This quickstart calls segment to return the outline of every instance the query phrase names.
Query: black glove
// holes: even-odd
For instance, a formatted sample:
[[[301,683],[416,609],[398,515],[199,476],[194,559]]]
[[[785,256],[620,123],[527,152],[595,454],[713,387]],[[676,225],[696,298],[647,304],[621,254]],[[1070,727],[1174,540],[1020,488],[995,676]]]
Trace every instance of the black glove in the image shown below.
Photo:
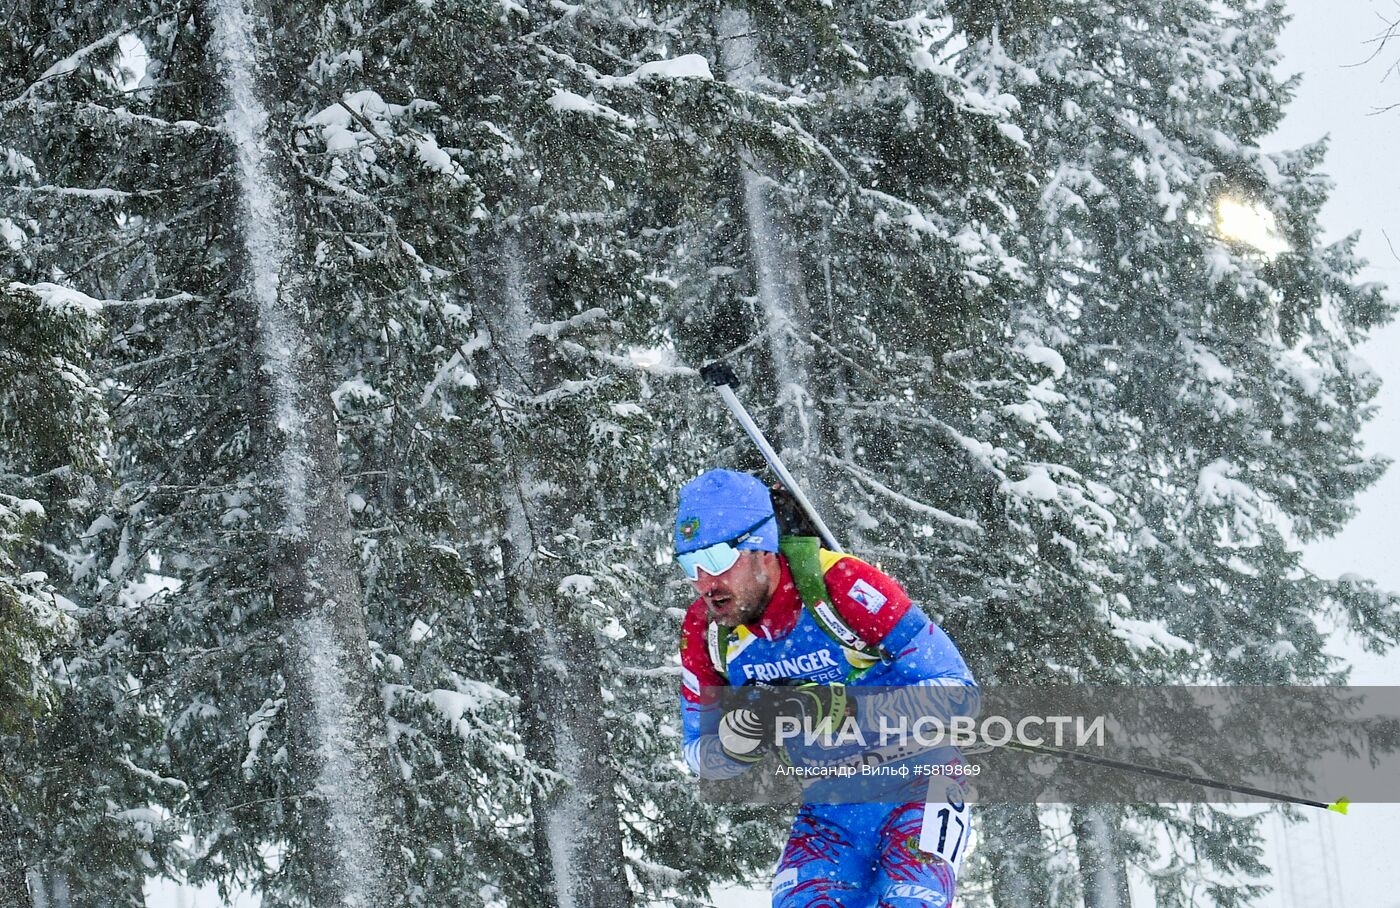
[[[834,736],[839,734],[848,716],[855,715],[855,703],[848,697],[843,684],[820,685],[814,682],[804,682],[789,686],[758,684],[744,687],[744,702],[728,710],[720,719],[718,732],[723,752],[734,760],[747,763],[758,762],[776,745],[777,721],[783,718],[795,720],[802,736],[810,729],[816,733]]]
[[[781,535],[810,536],[819,536],[818,531],[808,515],[798,503],[794,495],[778,482],[769,487],[771,502],[778,520]]]
[[[834,736],[839,733],[848,716],[854,716],[856,703],[848,698],[844,684],[821,685],[814,682],[805,682],[798,685],[773,688],[768,695],[774,721],[780,716],[797,720],[804,734],[808,729]]]

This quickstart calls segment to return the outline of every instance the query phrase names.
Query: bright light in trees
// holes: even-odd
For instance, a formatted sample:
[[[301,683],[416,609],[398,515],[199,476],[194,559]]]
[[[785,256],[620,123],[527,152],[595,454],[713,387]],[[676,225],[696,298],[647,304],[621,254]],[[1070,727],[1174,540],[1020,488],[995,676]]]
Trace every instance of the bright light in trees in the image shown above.
[[[146,45],[134,34],[126,34],[117,39],[118,54],[114,69],[121,91],[132,91],[138,87],[146,74],[150,61]]]
[[[674,366],[674,356],[672,351],[662,347],[633,347],[628,350],[628,357],[634,366],[646,371],[660,370]]]
[[[1292,248],[1279,233],[1274,215],[1259,203],[1249,202],[1230,196],[1221,196],[1217,202],[1217,227],[1220,235],[1227,239],[1250,246],[1270,259]]]

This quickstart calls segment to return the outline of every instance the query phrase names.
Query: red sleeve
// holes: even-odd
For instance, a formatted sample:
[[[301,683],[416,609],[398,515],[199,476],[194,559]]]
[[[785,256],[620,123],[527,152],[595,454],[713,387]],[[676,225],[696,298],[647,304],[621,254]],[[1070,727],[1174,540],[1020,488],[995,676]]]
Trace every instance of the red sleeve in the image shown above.
[[[681,629],[680,646],[682,685],[682,696],[688,701],[694,703],[703,702],[702,690],[707,687],[724,686],[727,682],[714,667],[710,657],[707,638],[708,622],[703,600],[697,598],[688,609]]]
[[[894,580],[873,566],[858,559],[847,557],[839,560],[825,573],[824,580],[833,605],[838,613],[867,644],[879,644],[908,612],[911,602],[901,586]]]

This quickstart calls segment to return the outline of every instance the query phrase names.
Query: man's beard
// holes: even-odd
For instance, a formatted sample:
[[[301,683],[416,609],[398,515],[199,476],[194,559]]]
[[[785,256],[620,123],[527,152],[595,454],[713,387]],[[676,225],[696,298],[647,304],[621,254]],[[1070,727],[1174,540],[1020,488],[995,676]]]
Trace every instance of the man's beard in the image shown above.
[[[741,624],[751,624],[756,622],[760,619],[766,608],[766,597],[759,597],[757,601],[747,603],[743,603],[741,608],[736,611]]]
[[[730,600],[723,616],[717,616],[712,612],[712,619],[721,624],[732,628],[742,624],[752,624],[758,621],[766,610],[767,596],[762,592],[753,597],[746,599],[734,598]]]

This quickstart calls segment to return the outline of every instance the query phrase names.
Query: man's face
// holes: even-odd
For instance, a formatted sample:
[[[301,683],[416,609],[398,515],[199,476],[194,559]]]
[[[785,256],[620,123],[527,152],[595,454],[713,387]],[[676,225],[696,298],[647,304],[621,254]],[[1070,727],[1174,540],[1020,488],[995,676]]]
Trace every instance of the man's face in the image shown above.
[[[769,552],[744,551],[732,567],[717,575],[712,575],[701,569],[697,580],[692,583],[707,606],[710,619],[720,625],[731,628],[757,621],[764,611],[780,579],[780,570],[776,554]]]

